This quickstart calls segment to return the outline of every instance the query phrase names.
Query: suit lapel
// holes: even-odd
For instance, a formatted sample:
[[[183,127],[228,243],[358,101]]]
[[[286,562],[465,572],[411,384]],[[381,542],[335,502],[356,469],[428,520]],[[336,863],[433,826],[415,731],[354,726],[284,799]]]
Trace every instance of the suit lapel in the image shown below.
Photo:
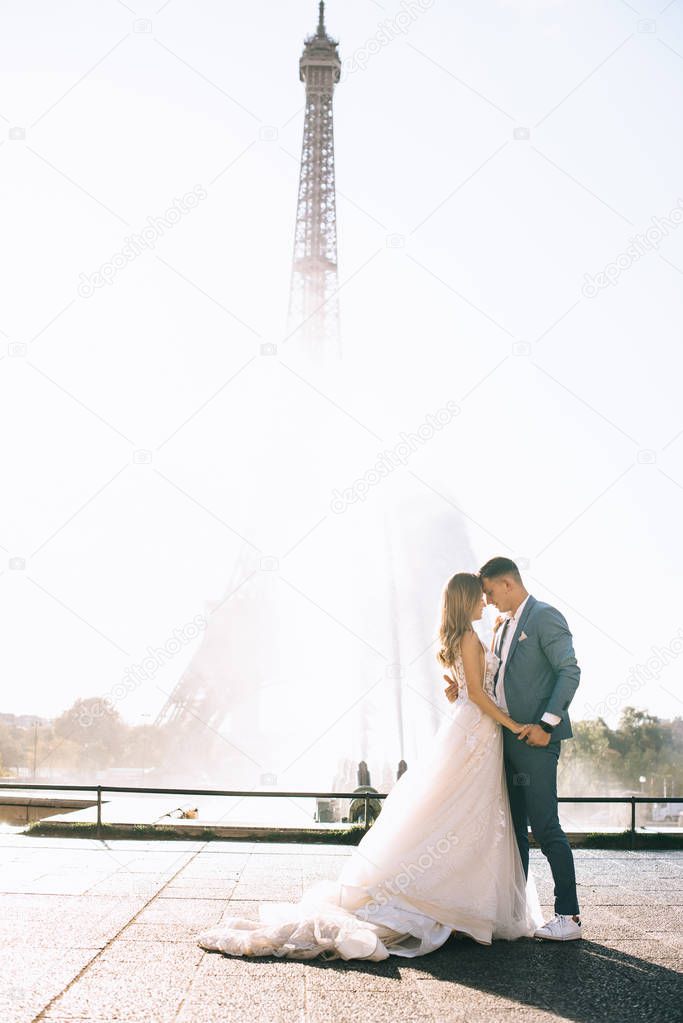
[[[536,602],[536,598],[530,595],[527,601],[512,638],[510,648],[506,662],[506,676],[518,645],[519,639],[531,611]]]

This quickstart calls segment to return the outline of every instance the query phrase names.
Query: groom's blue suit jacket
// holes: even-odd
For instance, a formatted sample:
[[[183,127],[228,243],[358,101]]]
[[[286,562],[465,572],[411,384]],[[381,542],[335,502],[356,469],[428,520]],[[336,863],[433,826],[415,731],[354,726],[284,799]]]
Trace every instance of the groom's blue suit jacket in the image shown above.
[[[569,705],[579,684],[580,670],[574,653],[572,636],[564,616],[554,607],[529,596],[512,639],[504,671],[503,683],[508,710],[512,718],[521,724],[538,722],[546,711],[563,718],[554,729],[551,740],[571,738],[573,734],[568,712]]]

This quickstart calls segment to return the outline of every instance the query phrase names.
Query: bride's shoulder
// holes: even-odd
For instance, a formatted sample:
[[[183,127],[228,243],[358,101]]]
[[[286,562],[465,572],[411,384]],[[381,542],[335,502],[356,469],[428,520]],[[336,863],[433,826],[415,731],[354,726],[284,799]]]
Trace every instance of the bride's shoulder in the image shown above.
[[[475,650],[482,644],[474,630],[469,630],[464,632],[460,639],[460,648],[462,651]]]

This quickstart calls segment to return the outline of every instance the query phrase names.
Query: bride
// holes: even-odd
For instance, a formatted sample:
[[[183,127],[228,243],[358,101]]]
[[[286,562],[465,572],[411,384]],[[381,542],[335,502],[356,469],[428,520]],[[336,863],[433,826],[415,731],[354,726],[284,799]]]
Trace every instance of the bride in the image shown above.
[[[485,600],[478,576],[460,572],[450,579],[443,594],[437,661],[452,672],[446,693],[452,704],[431,744],[392,787],[374,824],[364,836],[335,881],[318,881],[307,889],[299,903],[260,903],[259,922],[231,916],[198,936],[198,944],[205,949],[240,956],[272,955],[292,959],[386,959],[390,954],[408,957],[423,955],[440,947],[456,930],[487,946],[496,938],[511,940],[533,934],[543,921],[532,875],[526,880],[512,824],[504,773],[502,727],[519,734],[524,726],[510,718],[492,699],[498,657],[483,646],[471,624],[481,618]]]

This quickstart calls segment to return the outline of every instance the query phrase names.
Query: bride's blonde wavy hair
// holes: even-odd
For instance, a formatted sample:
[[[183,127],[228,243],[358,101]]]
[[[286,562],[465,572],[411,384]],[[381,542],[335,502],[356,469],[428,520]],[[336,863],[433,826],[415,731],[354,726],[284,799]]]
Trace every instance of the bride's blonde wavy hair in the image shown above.
[[[444,590],[443,595],[439,635],[440,645],[436,656],[440,664],[446,667],[452,667],[458,652],[461,638],[467,632],[472,630],[472,621],[475,616],[483,592],[482,583],[477,575],[463,572],[455,574],[448,582]]]

